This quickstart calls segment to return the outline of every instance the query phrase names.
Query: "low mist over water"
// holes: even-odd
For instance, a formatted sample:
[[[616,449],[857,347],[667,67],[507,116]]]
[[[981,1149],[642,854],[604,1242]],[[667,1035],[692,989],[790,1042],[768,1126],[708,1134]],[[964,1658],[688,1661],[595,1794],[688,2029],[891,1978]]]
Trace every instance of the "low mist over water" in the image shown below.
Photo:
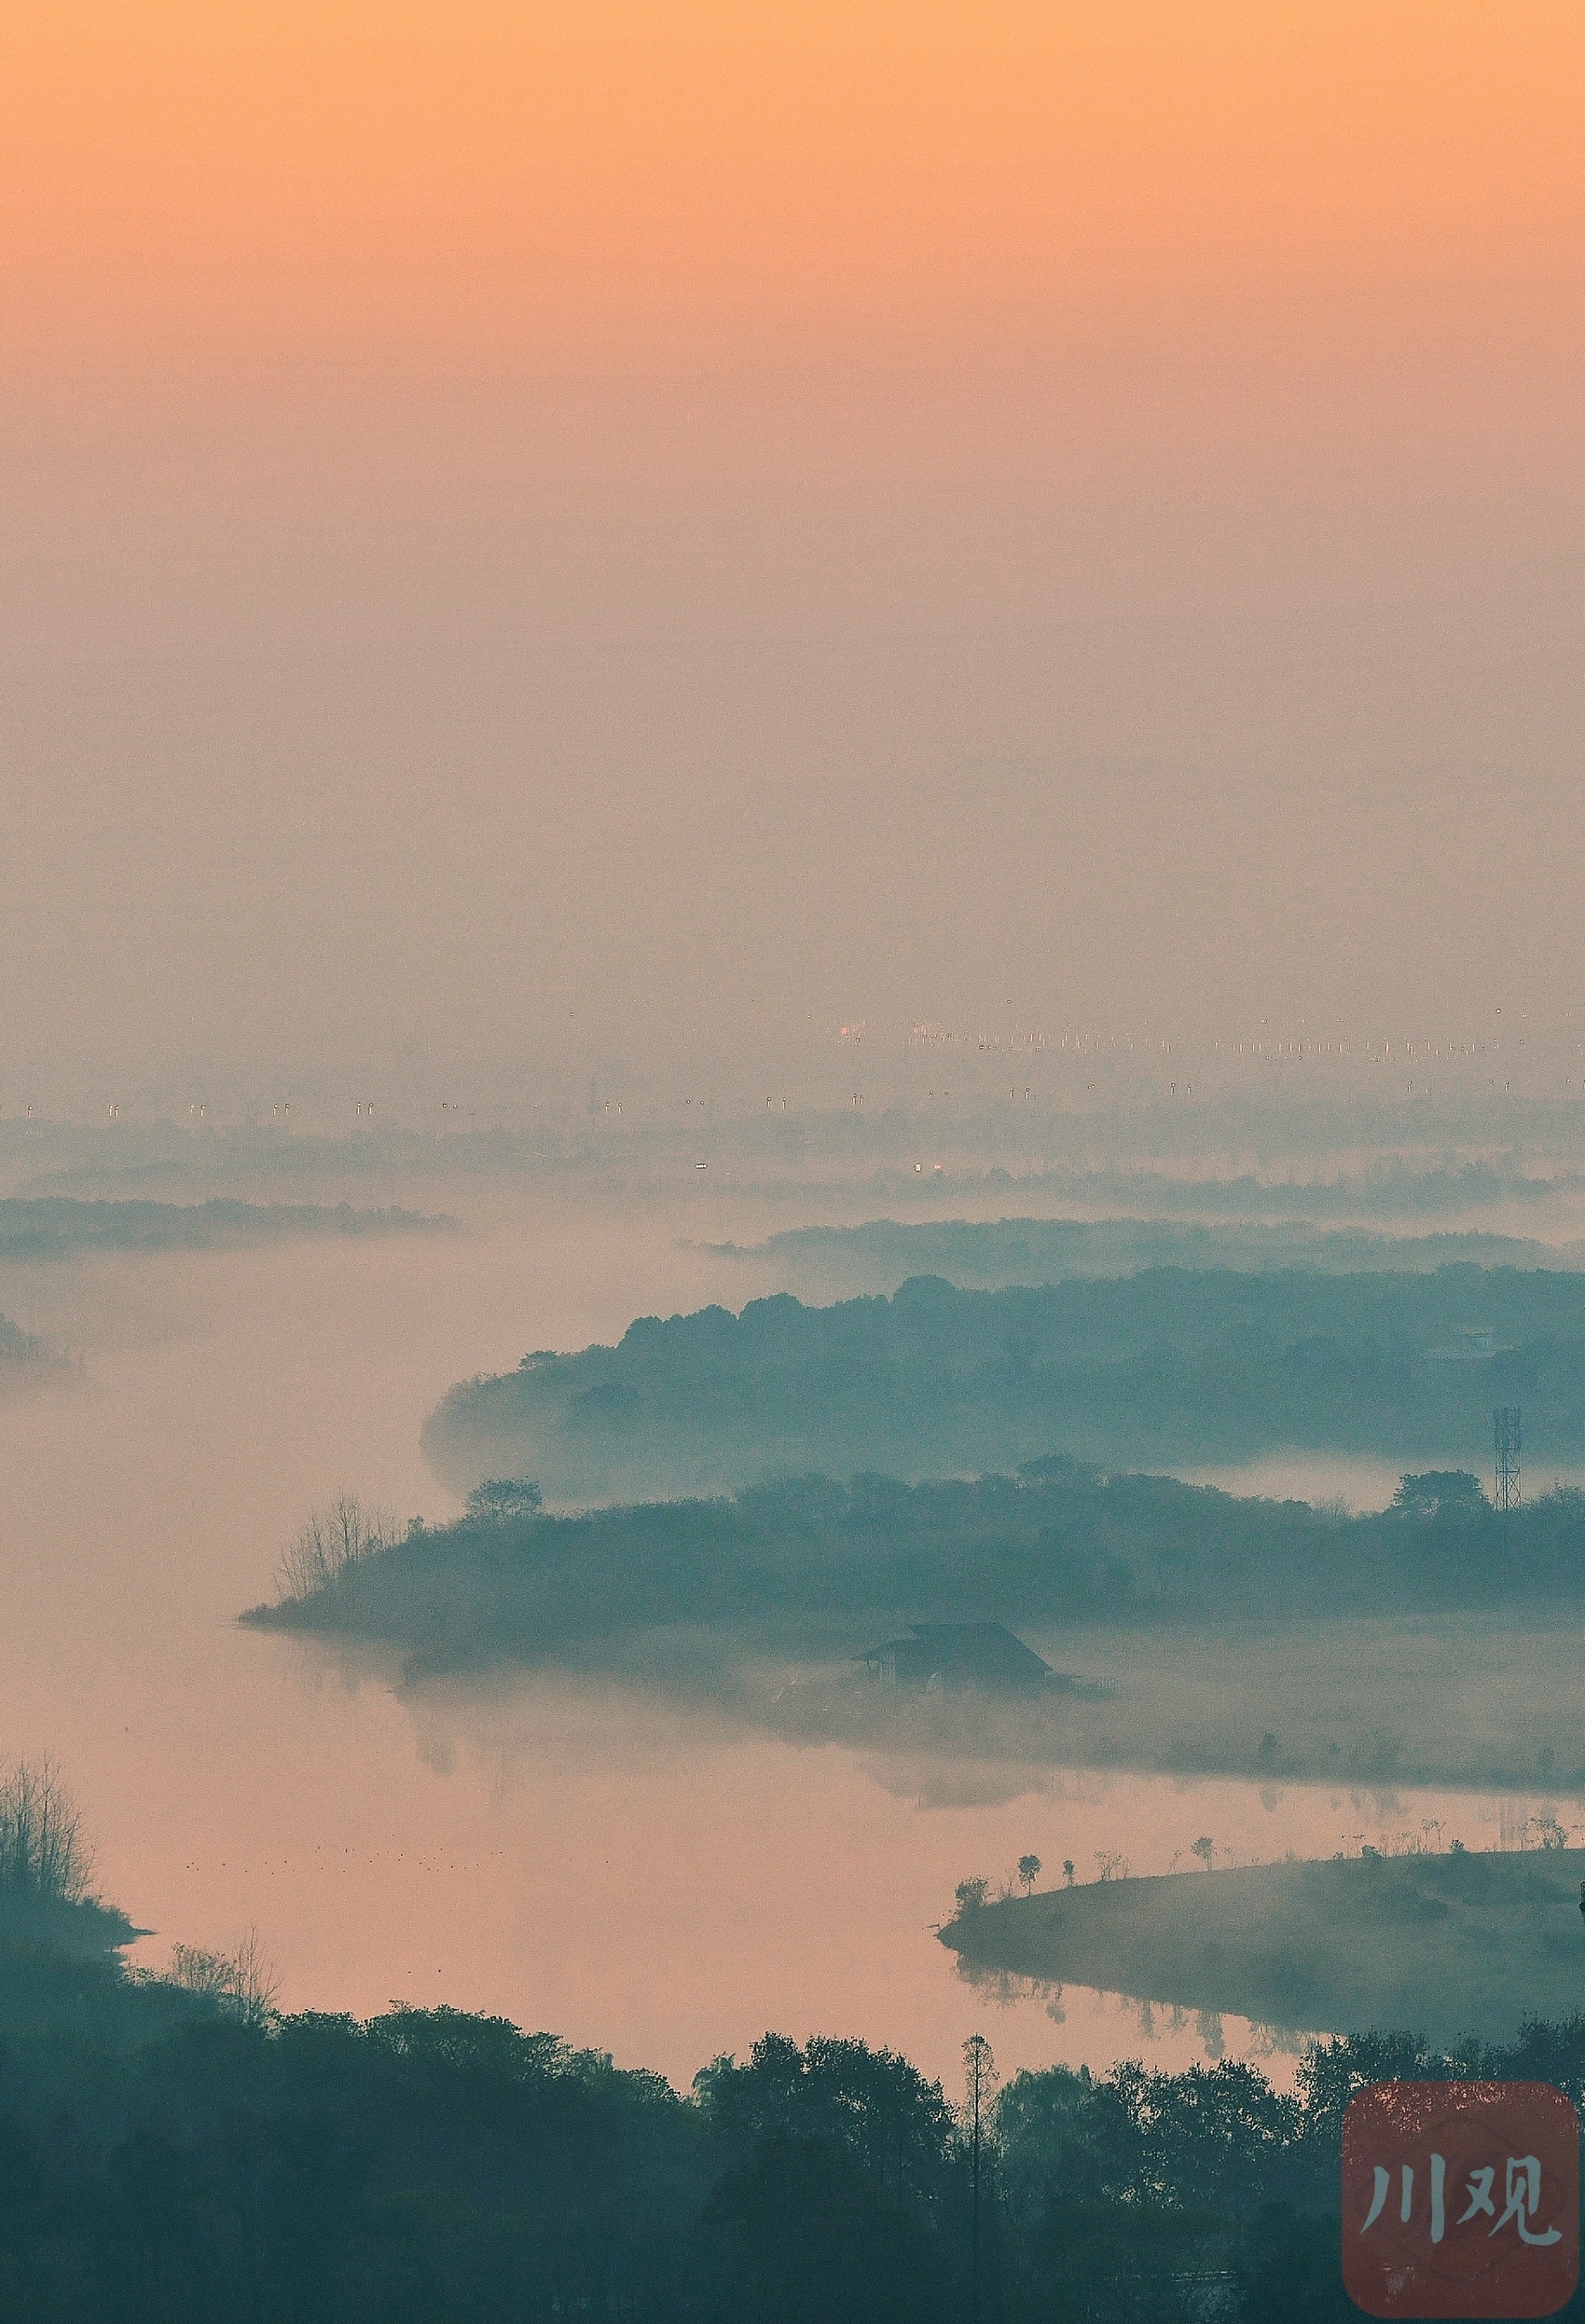
[[[1585,19],[1557,0],[1514,7],[707,5],[56,7],[21,0],[0,172],[6,510],[0,627],[0,2307],[4,2324],[1343,2324],[1339,2235],[1385,2248],[1340,2175],[1350,2092],[1391,2080],[1544,2082],[1585,2108],[1585,1190],[1580,392]]]
[[[419,1453],[419,1426],[452,1380],[538,1347],[616,1340],[631,1317],[741,1295],[742,1274],[660,1209],[627,1217],[536,1199],[476,1235],[372,1238],[7,1268],[0,1302],[76,1351],[76,1369],[0,1404],[8,1606],[0,1666],[12,1747],[58,1756],[99,1837],[97,1881],[149,1934],[133,1957],[158,1965],[174,1942],[224,1946],[256,1924],[279,1970],[283,2005],[372,2011],[392,1999],[493,2010],[681,2076],[765,2029],[857,2031],[944,2073],[985,2009],[933,1937],[964,1877],[1006,1881],[1031,1852],[1050,1881],[1192,1867],[1203,1834],[1224,1863],[1434,1844],[1522,1845],[1531,1817],[1567,1799],[1110,1774],[926,1747],[844,1745],[769,1732],[693,1685],[682,1648],[628,1680],[554,1671],[422,1681],[390,1660],[236,1629],[238,1611],[273,1593],[276,1561],[307,1506],[351,1489],[403,1523],[456,1512]],[[1104,2063],[1143,2039],[1137,2015],[1079,1991],[1011,2002],[991,2028],[1008,2064]],[[1387,1497],[1373,1469],[1295,1465],[1224,1480],[1239,1489],[1353,1484],[1361,1503]],[[1206,2028],[1157,2018],[1151,2055],[1178,2061],[1203,2051]],[[1110,1669],[1125,1647],[1107,1637],[1082,1651]],[[1216,2039],[1261,2044],[1230,2021]]]

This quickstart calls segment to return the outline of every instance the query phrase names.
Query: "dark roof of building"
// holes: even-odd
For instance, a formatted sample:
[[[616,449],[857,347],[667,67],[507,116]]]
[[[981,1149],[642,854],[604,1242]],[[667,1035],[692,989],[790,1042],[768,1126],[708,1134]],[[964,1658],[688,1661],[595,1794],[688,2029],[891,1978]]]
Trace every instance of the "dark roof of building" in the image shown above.
[[[1051,1666],[1002,1625],[990,1622],[969,1623],[913,1623],[909,1634],[870,1649],[857,1659],[872,1664],[889,1660],[914,1672],[1028,1683],[1052,1677]]]

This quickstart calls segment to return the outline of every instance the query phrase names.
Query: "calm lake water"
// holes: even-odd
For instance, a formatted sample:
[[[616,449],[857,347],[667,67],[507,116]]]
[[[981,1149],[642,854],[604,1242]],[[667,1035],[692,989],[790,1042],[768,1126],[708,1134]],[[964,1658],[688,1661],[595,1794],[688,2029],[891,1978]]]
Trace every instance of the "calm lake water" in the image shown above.
[[[1360,1794],[872,1761],[835,1747],[801,1748],[633,1689],[558,1678],[401,1697],[378,1678],[354,1679],[310,1644],[238,1631],[236,1611],[271,1594],[274,1561],[307,1506],[350,1489],[404,1517],[453,1513],[417,1450],[420,1421],[453,1379],[513,1364],[524,1349],[615,1338],[633,1316],[771,1288],[679,1243],[660,1213],[598,1218],[551,1205],[485,1236],[326,1245],[3,1272],[0,1309],[83,1352],[81,1371],[46,1392],[0,1405],[1,1753],[54,1752],[99,1838],[97,1885],[150,1932],[135,1957],[158,1967],[173,1941],[226,1946],[255,1923],[281,1974],[283,2005],[371,2012],[393,1999],[493,2010],[685,2081],[713,2054],[742,2049],[764,2028],[861,2034],[953,2079],[963,2037],[985,2029],[1003,2069],[1140,2055],[1181,2065],[1220,2034],[1090,1993],[997,2001],[961,1983],[933,1932],[965,1874],[1002,1878],[1025,1851],[1094,1878],[1101,1851],[1119,1851],[1136,1873],[1165,1871],[1203,1832],[1244,1861],[1397,1840],[1433,1818],[1473,1847],[1509,1841],[1539,1801]],[[1335,1465],[1288,1464],[1281,1490],[1336,1492]],[[710,1231],[746,1241],[765,1222],[723,1217]],[[1229,2050],[1261,2050],[1260,2031],[1227,2021]]]

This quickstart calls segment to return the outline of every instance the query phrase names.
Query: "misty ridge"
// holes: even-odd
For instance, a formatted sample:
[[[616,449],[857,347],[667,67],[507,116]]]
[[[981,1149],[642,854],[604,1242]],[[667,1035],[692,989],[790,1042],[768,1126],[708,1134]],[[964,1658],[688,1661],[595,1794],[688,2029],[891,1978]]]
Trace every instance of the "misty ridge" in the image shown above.
[[[1458,1264],[1423,1272],[1148,1269],[1130,1276],[986,1291],[958,1289],[940,1277],[911,1278],[893,1294],[808,1308],[788,1294],[631,1325],[617,1346],[530,1354],[514,1372],[455,1385],[424,1427],[424,1451],[445,1481],[463,1491],[492,1476],[533,1476],[552,1504],[740,1488],[767,1474],[880,1468],[907,1477],[1013,1469],[1054,1449],[1127,1467],[1238,1460],[1284,1446],[1370,1451],[1451,1468],[1485,1457],[1494,1404],[1523,1403],[1530,1453],[1566,1461],[1585,1453],[1585,1275]]]
[[[1365,1227],[1320,1228],[1306,1220],[1280,1223],[1245,1219],[1214,1224],[1151,1217],[1065,1217],[906,1222],[882,1218],[850,1226],[808,1226],[782,1231],[753,1245],[708,1245],[719,1257],[775,1262],[794,1279],[837,1287],[842,1294],[890,1292],[916,1275],[942,1274],[960,1288],[1026,1287],[1072,1277],[1129,1275],[1162,1267],[1204,1271],[1431,1272],[1451,1264],[1532,1269],[1585,1267],[1585,1242],[1555,1245],[1531,1238],[1468,1231],[1400,1234]],[[1232,1188],[1225,1182],[1207,1182],[1208,1207]],[[1279,1190],[1246,1189],[1252,1208]]]
[[[0,1198],[0,1261],[41,1261],[97,1253],[149,1253],[241,1248],[294,1238],[323,1239],[456,1231],[458,1222],[449,1217],[394,1208],[357,1209],[351,1206],[260,1204],[218,1197],[190,1205],[150,1200],[85,1200],[60,1196],[30,1198]]]
[[[1082,1148],[1075,1159],[1028,1156],[1013,1162],[977,1161],[972,1149],[950,1147],[945,1162],[903,1169],[881,1166],[867,1182],[873,1193],[894,1204],[971,1195],[999,1202],[1012,1195],[1100,1212],[1188,1220],[1291,1221],[1302,1231],[1317,1220],[1408,1222],[1504,1207],[1534,1212],[1585,1187],[1585,1172],[1557,1160],[1574,1153],[1578,1124],[1557,1123],[1562,1146],[1543,1142],[1529,1157],[1512,1149],[1495,1157],[1459,1158],[1422,1143],[1424,1123],[1341,1120],[1320,1109],[1302,1117],[1283,1110],[1268,1119],[1240,1119],[1240,1109],[1207,1107],[1200,1120],[1157,1120],[1116,1107],[1091,1120],[1053,1124],[1052,1144]],[[1258,1167],[1234,1161],[1253,1145],[1261,1154]],[[986,1146],[997,1144],[987,1122]]]
[[[674,1627],[738,1630],[789,1642],[831,1640],[857,1622],[1003,1621],[1046,1629],[1123,1620],[1147,1625],[1237,1616],[1281,1618],[1537,1607],[1577,1597],[1585,1582],[1585,1491],[1565,1486],[1500,1513],[1468,1471],[1406,1475],[1390,1509],[1360,1515],[1300,1502],[1242,1497],[1162,1475],[1112,1473],[1055,1454],[1009,1475],[910,1483],[871,1472],[843,1483],[818,1475],[765,1483],[730,1496],[604,1506],[575,1515],[544,1513],[531,1485],[487,1485],[462,1520],[396,1531],[344,1500],[326,1520],[312,1517],[283,1562],[281,1602],[247,1618],[397,1640],[442,1669],[503,1657],[535,1659],[600,1639]]]
[[[1578,1106],[1564,1100],[1491,1092],[1479,1080],[1437,1101],[1330,1095],[1244,1079],[1169,1102],[1154,1088],[1007,1092],[995,1061],[981,1061],[950,1093],[925,1088],[921,1062],[902,1041],[864,1050],[862,1102],[831,1103],[831,1057],[774,1068],[783,1097],[759,1095],[772,1064],[746,1059],[648,1072],[490,1074],[462,1097],[435,1075],[383,1085],[378,1107],[310,1092],[263,1112],[250,1095],[183,1119],[133,1116],[94,1125],[70,1120],[0,1118],[0,1182],[19,1197],[266,1198],[270,1191],[310,1187],[366,1203],[373,1188],[420,1190],[442,1178],[471,1186],[629,1190],[693,1201],[726,1187],[765,1200],[911,1206],[948,1199],[1005,1205],[1009,1200],[1183,1219],[1421,1221],[1505,1209],[1537,1215],[1585,1187]]]

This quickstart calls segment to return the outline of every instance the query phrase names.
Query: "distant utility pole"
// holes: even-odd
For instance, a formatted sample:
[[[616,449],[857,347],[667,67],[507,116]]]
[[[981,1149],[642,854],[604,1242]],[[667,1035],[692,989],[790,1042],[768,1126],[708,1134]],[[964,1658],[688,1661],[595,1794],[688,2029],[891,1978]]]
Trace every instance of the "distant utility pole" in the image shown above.
[[[979,2324],[981,2310],[981,2213],[983,2115],[994,2089],[996,2071],[990,2045],[983,2035],[975,2033],[963,2043],[966,2081],[967,2111],[971,2138],[972,2189],[972,2246],[971,2314],[973,2324]]]
[[[1504,1407],[1494,1413],[1495,1449],[1495,1504],[1499,1510],[1508,1511],[1520,1506],[1522,1499],[1520,1454],[1522,1450],[1522,1409]]]

